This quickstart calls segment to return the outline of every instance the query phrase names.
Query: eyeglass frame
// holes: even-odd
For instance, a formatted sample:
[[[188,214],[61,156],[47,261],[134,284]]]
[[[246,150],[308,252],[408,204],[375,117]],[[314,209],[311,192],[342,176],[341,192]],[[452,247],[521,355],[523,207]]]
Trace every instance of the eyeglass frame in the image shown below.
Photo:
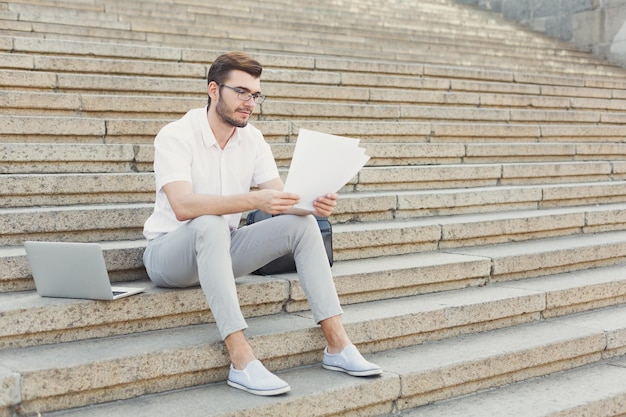
[[[246,102],[252,99],[255,104],[261,104],[266,100],[266,96],[259,92],[255,93],[251,93],[248,91],[243,90],[239,88],[230,86],[223,84],[218,84],[219,87],[225,87],[236,92],[239,100]],[[242,94],[246,94],[249,96],[245,99],[241,97]]]

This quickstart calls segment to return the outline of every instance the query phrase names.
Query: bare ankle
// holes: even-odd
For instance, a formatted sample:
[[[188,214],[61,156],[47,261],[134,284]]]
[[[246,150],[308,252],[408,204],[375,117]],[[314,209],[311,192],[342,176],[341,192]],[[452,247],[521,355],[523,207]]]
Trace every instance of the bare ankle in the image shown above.
[[[238,331],[228,336],[224,339],[224,342],[228,351],[231,361],[235,369],[242,370],[252,361],[256,359],[253,350],[242,331]]]
[[[351,342],[346,333],[339,316],[335,316],[319,322],[327,342],[327,351],[332,354],[339,353],[347,346],[352,343]]]

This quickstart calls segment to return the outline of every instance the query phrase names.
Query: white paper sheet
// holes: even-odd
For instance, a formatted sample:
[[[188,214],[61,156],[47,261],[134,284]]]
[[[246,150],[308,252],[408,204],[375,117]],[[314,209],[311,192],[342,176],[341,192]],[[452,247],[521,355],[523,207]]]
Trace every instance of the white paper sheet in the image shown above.
[[[361,140],[327,134],[304,129],[300,129],[293,156],[285,185],[285,191],[299,194],[301,198],[296,207],[313,211],[313,203],[317,198],[328,193],[333,193],[338,191],[353,178],[366,163],[370,157],[365,154],[365,149],[358,146]]]

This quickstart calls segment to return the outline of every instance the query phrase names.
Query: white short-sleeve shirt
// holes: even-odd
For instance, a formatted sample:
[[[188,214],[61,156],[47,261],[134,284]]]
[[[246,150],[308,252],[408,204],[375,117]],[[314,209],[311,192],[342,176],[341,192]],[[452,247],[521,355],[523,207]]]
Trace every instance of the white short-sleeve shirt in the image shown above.
[[[278,170],[270,147],[259,130],[249,124],[243,128],[236,128],[235,132],[223,150],[219,146],[209,126],[207,118],[207,107],[191,110],[182,118],[163,127],[156,137],[155,142],[154,170],[156,186],[156,198],[153,213],[144,224],[144,236],[150,240],[172,231],[185,223],[177,220],[162,187],[170,182],[179,181],[190,181],[195,194],[231,195],[248,192],[252,186],[257,185],[278,177]],[[242,213],[224,215],[232,229],[238,227]]]

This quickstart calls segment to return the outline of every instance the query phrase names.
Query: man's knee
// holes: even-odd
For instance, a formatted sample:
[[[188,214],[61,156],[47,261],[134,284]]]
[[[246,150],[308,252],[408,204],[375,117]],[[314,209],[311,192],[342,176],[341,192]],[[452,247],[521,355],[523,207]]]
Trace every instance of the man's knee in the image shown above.
[[[226,249],[230,248],[230,229],[226,220],[222,216],[206,215],[197,217],[190,222],[189,226],[193,228],[196,245],[196,249],[204,248],[208,245],[213,248],[219,248]]]
[[[223,239],[230,239],[230,231],[228,223],[222,216],[212,215],[203,215],[191,220],[189,224],[195,231],[196,239],[208,237],[214,240]]]
[[[311,215],[306,216],[286,216],[290,218],[290,223],[289,227],[291,236],[292,235],[300,236],[304,237],[312,234],[316,235],[320,233],[319,228],[317,221],[315,217]]]
[[[319,227],[316,218],[312,215],[309,215],[305,216],[298,216],[302,218],[304,225],[303,227],[308,231],[306,232],[312,232],[319,233]]]

